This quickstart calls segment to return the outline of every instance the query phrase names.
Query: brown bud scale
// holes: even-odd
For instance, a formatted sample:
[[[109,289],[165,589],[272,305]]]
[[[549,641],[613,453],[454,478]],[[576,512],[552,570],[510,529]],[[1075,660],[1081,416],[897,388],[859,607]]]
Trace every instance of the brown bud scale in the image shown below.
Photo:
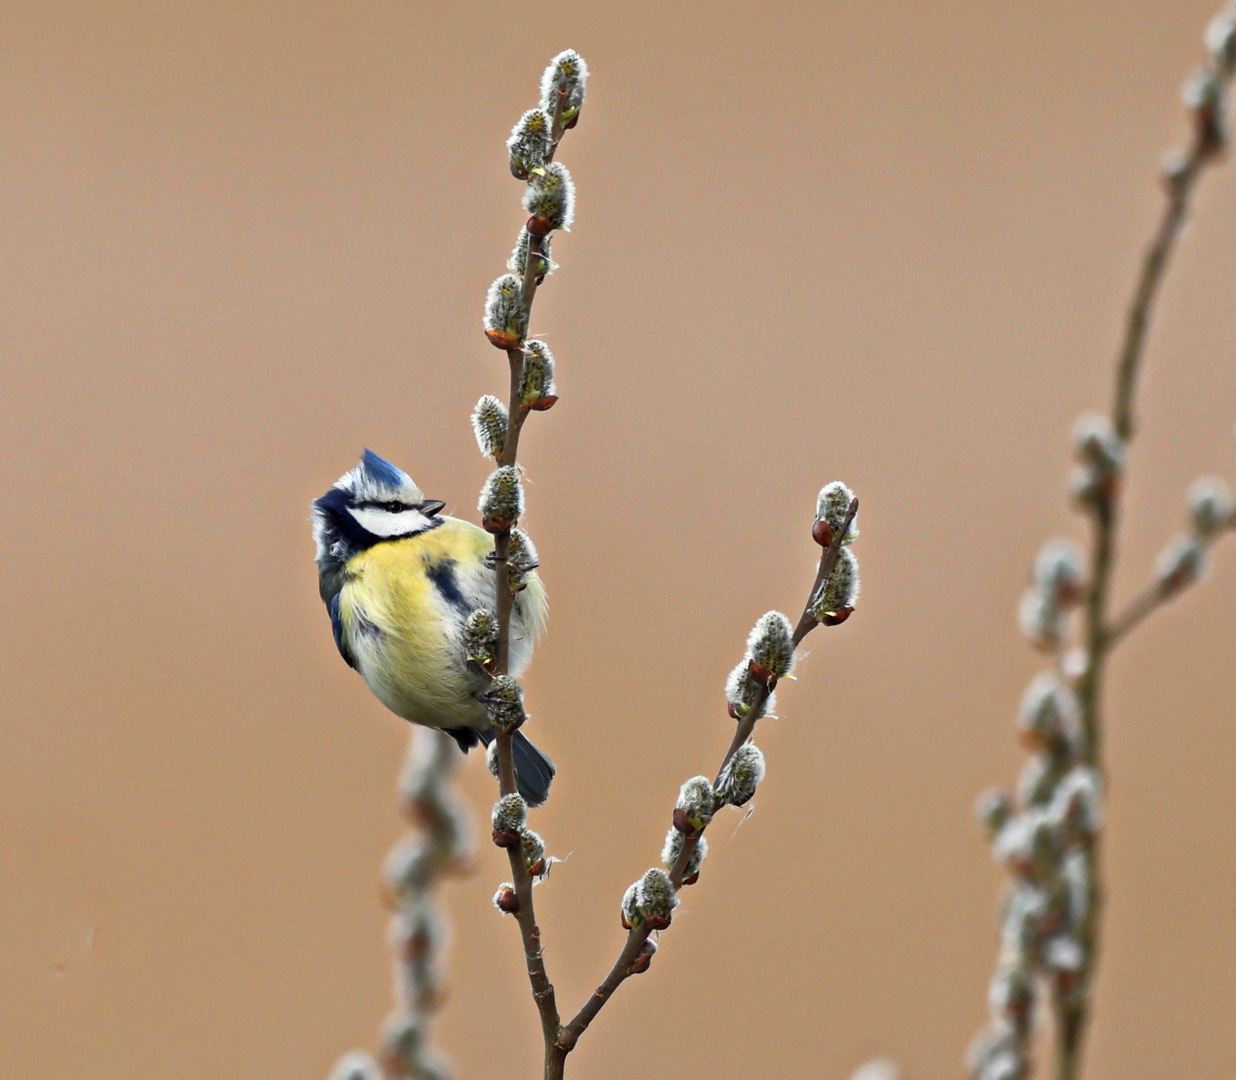
[[[828,548],[832,544],[833,538],[833,530],[830,524],[824,519],[817,519],[812,528],[812,537],[818,545],[824,548]]]
[[[538,215],[534,215],[529,218],[526,227],[531,236],[539,237],[543,237],[553,232],[553,225],[549,218]]]
[[[507,849],[515,848],[521,844],[521,838],[518,833],[510,832],[504,832],[495,830],[492,834],[492,840],[494,844],[500,848]]]
[[[775,687],[775,677],[770,669],[754,660],[750,660],[748,667],[748,671],[754,682],[763,687],[770,690]]]
[[[510,332],[499,330],[486,330],[485,333],[491,344],[500,349],[505,350],[509,350],[517,348],[520,342],[520,338]]]
[[[647,971],[651,965],[652,953],[643,953],[632,963],[628,970],[628,975],[635,975],[643,973]]]

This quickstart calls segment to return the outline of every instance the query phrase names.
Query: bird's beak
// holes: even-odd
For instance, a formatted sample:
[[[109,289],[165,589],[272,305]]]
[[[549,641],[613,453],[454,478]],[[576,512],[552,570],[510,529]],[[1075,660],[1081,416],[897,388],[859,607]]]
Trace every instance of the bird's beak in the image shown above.
[[[445,506],[445,501],[439,500],[423,500],[419,505],[419,509],[425,516],[430,517],[437,515]]]

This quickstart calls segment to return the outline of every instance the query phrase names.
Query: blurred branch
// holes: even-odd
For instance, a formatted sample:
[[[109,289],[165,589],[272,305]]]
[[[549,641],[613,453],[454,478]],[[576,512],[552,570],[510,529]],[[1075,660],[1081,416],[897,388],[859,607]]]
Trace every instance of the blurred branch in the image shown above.
[[[1236,515],[1232,514],[1230,495],[1225,501],[1226,519],[1212,531],[1198,530],[1196,526],[1196,514],[1193,534],[1182,537],[1163,552],[1159,576],[1113,618],[1104,633],[1105,648],[1110,652],[1147,617],[1174,598],[1196,580],[1202,569],[1202,561],[1211,545],[1220,538],[1223,533],[1236,528]]]
[[[1016,800],[997,792],[983,796],[979,810],[997,856],[1014,880],[1001,919],[1001,954],[991,986],[992,1021],[971,1050],[971,1073],[979,1080],[1019,1080],[1030,1072],[1029,1051],[1038,985],[1046,984],[1056,1016],[1056,1080],[1074,1080],[1078,1076],[1098,961],[1103,895],[1101,886],[1102,696],[1108,656],[1136,625],[1202,575],[1208,545],[1233,522],[1232,499],[1220,482],[1198,481],[1191,496],[1191,528],[1161,554],[1155,582],[1109,623],[1107,607],[1116,558],[1120,502],[1135,419],[1136,392],[1155,305],[1204,168],[1219,161],[1227,142],[1226,117],[1228,90],[1236,64],[1236,9],[1230,8],[1215,19],[1206,34],[1210,63],[1188,83],[1185,100],[1194,124],[1189,149],[1164,169],[1165,206],[1140,268],[1115,365],[1111,415],[1082,418],[1075,432],[1075,450],[1080,463],[1073,485],[1075,499],[1092,523],[1087,575],[1070,545],[1054,541],[1040,553],[1031,588],[1021,602],[1021,624],[1031,641],[1057,658],[1058,673],[1041,675],[1027,691],[1021,711],[1021,739],[1034,754],[1020,781]],[[1063,648],[1068,616],[1079,605],[1081,618],[1077,649]]]
[[[1155,302],[1185,222],[1195,186],[1207,165],[1218,163],[1226,142],[1225,121],[1227,86],[1232,77],[1234,32],[1230,11],[1225,44],[1212,55],[1210,66],[1192,81],[1186,102],[1193,113],[1194,136],[1186,155],[1165,169],[1165,207],[1157,230],[1145,256],[1129,312],[1117,366],[1111,424],[1125,456],[1134,431],[1135,394]],[[1133,624],[1179,589],[1170,582],[1160,582],[1155,601],[1133,611],[1133,620],[1116,623],[1117,636],[1109,635],[1106,606],[1114,562],[1121,484],[1117,482],[1094,508],[1089,595],[1084,610],[1084,638],[1088,664],[1077,686],[1085,745],[1084,760],[1102,776],[1102,690],[1108,654]],[[1057,1080],[1073,1080],[1078,1075],[1099,951],[1103,896],[1099,861],[1101,836],[1095,834],[1090,859],[1088,912],[1080,929],[1082,961],[1075,985],[1054,994],[1057,1023]]]
[[[436,729],[413,727],[400,786],[401,801],[405,815],[420,832],[398,843],[387,860],[386,877],[393,909],[389,936],[395,953],[396,1008],[388,1020],[384,1034],[381,1071],[373,1059],[358,1051],[347,1054],[337,1063],[331,1080],[439,1080],[451,1074],[430,1046],[430,1023],[444,1001],[442,964],[447,926],[435,894],[441,880],[466,868],[471,851],[465,810],[452,791],[452,779],[462,759],[453,739]]]

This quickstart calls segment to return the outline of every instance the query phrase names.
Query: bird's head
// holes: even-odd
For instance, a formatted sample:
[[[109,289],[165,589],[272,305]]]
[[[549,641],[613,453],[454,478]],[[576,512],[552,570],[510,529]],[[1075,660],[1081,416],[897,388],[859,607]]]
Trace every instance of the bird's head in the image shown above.
[[[312,520],[318,563],[345,561],[353,555],[379,542],[417,535],[442,524],[440,513],[445,504],[441,500],[426,499],[408,474],[366,448],[357,465],[338,480],[328,492],[313,503]]]

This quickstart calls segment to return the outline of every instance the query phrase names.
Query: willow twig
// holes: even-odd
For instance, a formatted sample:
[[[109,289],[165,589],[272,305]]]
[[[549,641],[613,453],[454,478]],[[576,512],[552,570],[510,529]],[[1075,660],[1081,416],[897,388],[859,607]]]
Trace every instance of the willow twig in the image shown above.
[[[1055,655],[1058,671],[1038,676],[1023,698],[1020,735],[1032,753],[1015,800],[993,791],[980,802],[980,816],[990,832],[996,857],[1008,868],[1014,881],[1002,917],[1002,949],[990,993],[994,1021],[976,1040],[971,1067],[979,1080],[1028,1073],[1038,987],[1048,986],[1055,1017],[1056,1080],[1075,1080],[1079,1072],[1098,962],[1103,899],[1101,876],[1101,809],[1104,780],[1102,696],[1110,653],[1138,624],[1201,575],[1207,545],[1231,524],[1232,496],[1219,482],[1199,481],[1191,495],[1191,530],[1163,551],[1153,584],[1113,618],[1108,616],[1129,447],[1136,429],[1137,391],[1156,304],[1204,168],[1218,160],[1226,140],[1224,115],[1228,83],[1236,66],[1236,8],[1217,18],[1206,35],[1212,63],[1190,83],[1186,99],[1195,125],[1188,151],[1166,168],[1164,208],[1141,262],[1114,365],[1111,414],[1081,420],[1075,434],[1078,467],[1073,494],[1091,522],[1087,573],[1080,555],[1069,543],[1051,542],[1041,552],[1021,610],[1022,627],[1033,643]],[[1079,649],[1064,648],[1068,612],[1080,605]],[[1040,903],[1047,896],[1063,898],[1057,908]]]
[[[825,550],[797,628],[780,612],[767,612],[752,630],[742,662],[731,674],[726,693],[737,726],[714,783],[697,776],[684,785],[661,859],[669,871],[655,866],[623,898],[623,922],[630,932],[609,975],[567,1025],[563,1026],[545,964],[532,887],[549,868],[541,838],[525,827],[527,812],[514,762],[514,735],[524,720],[522,689],[510,676],[514,594],[526,569],[522,556],[513,555],[516,539],[513,529],[523,510],[523,490],[517,470],[520,435],[530,412],[550,408],[557,399],[552,377],[552,357],[543,342],[526,339],[542,263],[549,272],[549,235],[570,223],[574,189],[568,171],[553,160],[563,134],[577,124],[588,69],[571,49],[556,57],[542,81],[542,107],[523,113],[508,141],[512,174],[529,182],[523,203],[530,215],[509,268],[522,276],[505,275],[492,284],[484,318],[487,338],[507,353],[510,385],[507,409],[488,395],[479,403],[473,422],[483,452],[497,463],[481,498],[482,523],[493,535],[496,600],[491,639],[477,631],[477,661],[494,679],[485,700],[497,733],[493,749],[501,796],[493,811],[493,840],[508,852],[512,881],[501,885],[493,901],[501,912],[514,915],[520,928],[527,970],[543,1031],[545,1080],[561,1080],[568,1054],[609,997],[627,977],[647,969],[655,946],[649,935],[669,925],[679,888],[695,881],[706,847],[702,832],[721,805],[744,805],[753,795],[765,768],[761,752],[747,744],[779,678],[791,673],[796,645],[821,621],[834,626],[849,617],[857,591],[857,562],[849,551],[839,566],[845,544],[858,534],[852,527],[859,503],[840,481],[826,486],[820,493],[812,536]],[[689,814],[683,801],[690,790]]]
[[[1134,629],[1146,618],[1170,599],[1172,593],[1161,584],[1156,582],[1136,597],[1116,616],[1111,620],[1103,635],[1106,648],[1111,651]]]
[[[540,1018],[546,1052],[546,1076],[551,1072],[551,1049],[561,1029],[554,988],[546,969],[539,927],[536,920],[532,877],[520,843],[507,847],[515,904],[505,910],[514,915],[520,931],[526,967],[533,996]],[[526,400],[524,383],[528,327],[538,287],[538,269],[544,251],[546,231],[533,216],[526,227],[527,241],[519,293],[523,331],[518,340],[506,347],[509,370],[509,389],[506,432],[497,461],[499,467],[517,468],[520,436],[533,404]],[[514,597],[511,555],[513,520],[493,529],[496,602],[496,640],[490,674],[505,677],[510,669],[510,639]],[[500,792],[504,796],[516,794],[518,783],[513,753],[513,731],[499,728],[495,741],[495,753]],[[542,146],[544,162],[551,162],[563,135],[562,113],[566,87],[565,80],[556,85],[548,147]],[[580,65],[574,69],[581,99],[586,68],[576,54],[570,54]],[[556,66],[569,52],[557,57],[550,70],[562,70]],[[522,166],[517,173],[514,156],[512,172],[527,176]]]
[[[420,833],[402,841],[390,853],[386,873],[392,908],[391,937],[395,952],[396,1008],[386,1024],[380,1066],[368,1055],[357,1051],[345,1055],[336,1066],[330,1080],[377,1080],[379,1073],[388,1080],[429,1080],[450,1075],[430,1046],[430,1023],[444,1000],[441,965],[444,948],[444,920],[436,895],[442,879],[458,872],[469,862],[470,850],[466,813],[452,789],[452,778],[462,759],[453,740],[441,731],[418,726],[412,731],[400,787],[404,814]]]
[[[1117,363],[1111,422],[1113,429],[1126,448],[1134,435],[1136,391],[1154,308],[1173,253],[1186,222],[1190,200],[1205,164],[1213,158],[1213,149],[1201,133],[1194,140],[1186,157],[1166,178],[1166,204],[1157,231],[1145,255],[1129,311]],[[1138,599],[1132,607],[1110,625],[1107,620],[1107,602],[1114,565],[1120,503],[1120,484],[1115,485],[1093,514],[1088,598],[1082,612],[1088,665],[1077,687],[1087,764],[1105,775],[1102,753],[1102,691],[1108,655],[1128,631],[1172,594],[1158,585]],[[1103,901],[1100,855],[1101,836],[1093,841],[1087,920],[1081,931],[1085,959],[1079,975],[1082,990],[1057,1003],[1056,1080],[1073,1080],[1077,1076],[1098,959]]]
[[[620,954],[606,977],[563,1030],[556,1045],[563,1057],[572,1050],[581,1036],[621,984],[635,972],[634,966],[652,932],[645,921],[629,931]],[[850,503],[840,528],[834,530],[833,538],[822,554],[817,573],[792,639],[795,648],[819,622],[811,611],[821,589],[833,570],[859,507],[859,500],[855,497]],[[739,720],[734,736],[717,771],[714,788],[720,785],[725,769],[738,749],[751,738],[775,683],[760,686],[746,716]],[[669,871],[670,880],[676,890],[683,886],[686,873],[704,830],[700,829],[693,835],[685,836],[682,848]]]

